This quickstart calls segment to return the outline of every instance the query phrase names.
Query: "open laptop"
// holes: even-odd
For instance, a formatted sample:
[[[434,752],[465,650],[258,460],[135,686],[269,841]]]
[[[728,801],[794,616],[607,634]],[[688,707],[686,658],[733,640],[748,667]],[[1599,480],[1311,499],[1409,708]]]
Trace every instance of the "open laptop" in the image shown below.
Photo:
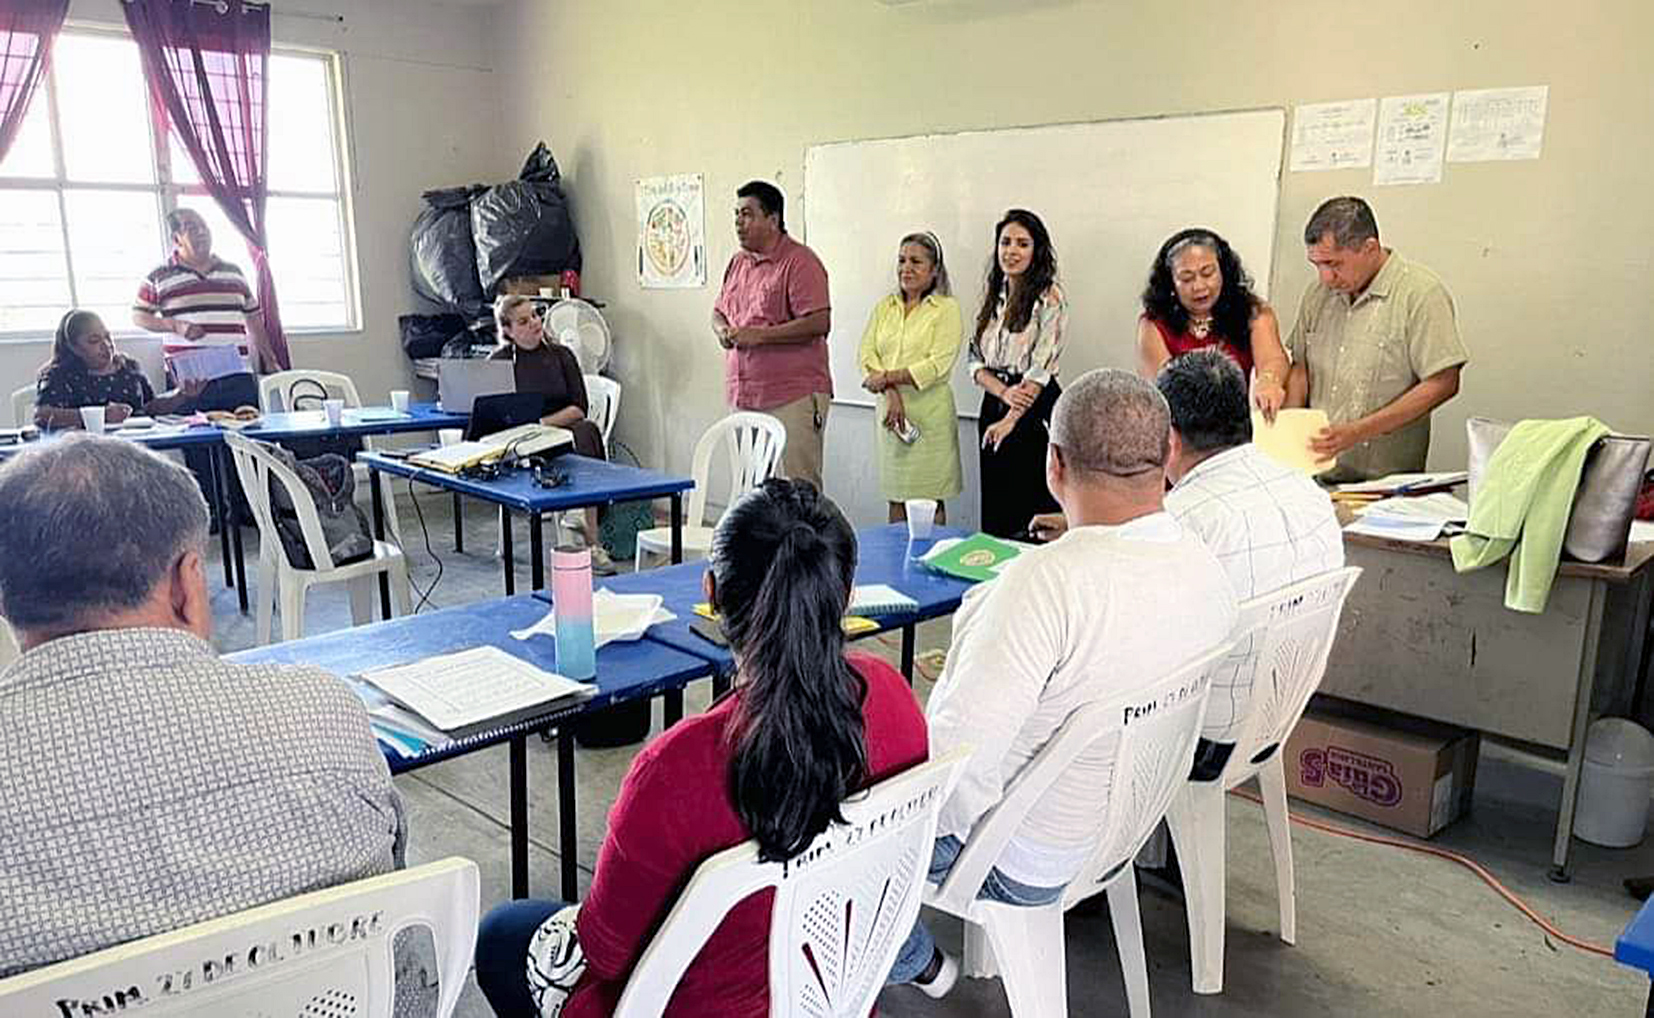
[[[477,396],[503,393],[515,393],[516,389],[514,367],[511,362],[480,359],[441,358],[438,363],[438,395],[441,408],[446,412],[471,414]]]

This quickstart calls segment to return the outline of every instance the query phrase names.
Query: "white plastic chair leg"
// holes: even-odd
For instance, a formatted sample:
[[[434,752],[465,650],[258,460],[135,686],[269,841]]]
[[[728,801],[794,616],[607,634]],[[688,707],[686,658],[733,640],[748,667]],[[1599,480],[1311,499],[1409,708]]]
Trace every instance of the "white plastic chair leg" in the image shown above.
[[[1167,817],[1183,877],[1190,944],[1193,991],[1198,994],[1222,993],[1226,912],[1225,892],[1226,846],[1225,796],[1220,784],[1187,782],[1175,797]]]
[[[268,548],[261,552],[255,584],[256,640],[259,646],[270,645],[279,583],[279,566],[272,558]]]
[[[1283,762],[1280,751],[1275,754],[1256,775],[1262,796],[1272,856],[1275,865],[1280,923],[1280,939],[1287,944],[1296,944],[1295,878],[1291,844],[1290,821]]]
[[[1006,905],[992,909],[987,927],[994,954],[1001,968],[1002,980],[1013,1018],[1067,1018],[1066,977],[1066,953],[1063,915],[1060,902],[1032,909]]]
[[[1140,913],[1135,868],[1129,865],[1107,887],[1111,921],[1122,968],[1130,1018],[1150,1018],[1148,973]]]
[[[353,578],[347,582],[352,620],[353,625],[359,626],[374,622],[374,607],[377,593],[378,573],[370,573]]]
[[[386,474],[378,474],[381,491],[387,539],[399,548],[404,547],[403,543],[392,475]]]
[[[397,613],[401,618],[413,614],[412,599],[412,586],[406,558],[396,559],[390,569],[390,579],[393,598]]]
[[[982,925],[967,921],[964,925],[962,973],[965,977],[986,979],[999,977],[1000,971],[995,959],[991,943],[986,930]]]
[[[282,583],[279,593],[282,640],[287,641],[301,638],[304,630],[304,616],[306,596],[306,585],[300,576],[289,573]]]

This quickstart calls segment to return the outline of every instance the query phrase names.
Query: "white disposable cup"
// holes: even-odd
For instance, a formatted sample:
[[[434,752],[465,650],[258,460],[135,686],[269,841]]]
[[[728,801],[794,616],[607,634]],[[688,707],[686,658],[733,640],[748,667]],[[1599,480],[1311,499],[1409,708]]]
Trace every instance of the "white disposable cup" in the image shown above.
[[[106,408],[104,405],[86,406],[79,409],[85,431],[92,434],[100,434],[105,433]]]
[[[408,390],[393,390],[390,394],[391,405],[394,410],[398,412],[407,412],[410,400],[410,394]]]
[[[557,291],[551,287],[539,287],[537,292],[539,297],[546,299],[551,299],[557,297]]]
[[[440,445],[445,446],[450,446],[459,443],[462,439],[464,434],[463,429],[455,428],[439,429],[438,434]]]
[[[336,428],[341,425],[344,406],[344,399],[325,399],[323,405],[328,425]]]
[[[910,499],[905,502],[907,521],[910,539],[917,540],[929,538],[932,532],[938,504],[934,499]]]

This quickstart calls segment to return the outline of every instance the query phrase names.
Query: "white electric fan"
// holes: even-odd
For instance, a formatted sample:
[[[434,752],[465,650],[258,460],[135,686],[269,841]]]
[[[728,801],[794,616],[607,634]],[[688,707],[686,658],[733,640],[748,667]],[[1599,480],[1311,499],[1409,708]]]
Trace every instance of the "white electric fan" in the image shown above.
[[[546,335],[573,351],[584,374],[600,374],[609,361],[612,347],[610,331],[604,319],[593,305],[578,298],[567,298],[558,301],[545,312],[543,325]]]

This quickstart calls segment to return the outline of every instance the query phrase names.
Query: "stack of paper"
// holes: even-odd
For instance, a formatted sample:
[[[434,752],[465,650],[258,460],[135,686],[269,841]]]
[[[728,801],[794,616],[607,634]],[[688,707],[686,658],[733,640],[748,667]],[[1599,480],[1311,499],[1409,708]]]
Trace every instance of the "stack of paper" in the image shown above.
[[[596,688],[542,670],[495,647],[485,646],[364,673],[359,677],[377,689],[391,703],[416,715],[416,719],[456,740],[550,711],[557,702],[588,697]]]
[[[1441,472],[1399,473],[1368,481],[1340,484],[1336,490],[1341,493],[1377,495],[1381,496],[1415,494],[1446,490],[1468,481],[1468,471],[1447,471]]]
[[[451,473],[504,456],[508,451],[518,457],[527,457],[543,452],[573,448],[573,435],[568,429],[531,423],[504,430],[475,441],[462,442],[420,452],[409,457],[408,461],[414,465]]]
[[[1439,491],[1425,496],[1384,498],[1358,509],[1359,517],[1346,527],[1344,531],[1398,540],[1426,542],[1436,540],[1449,528],[1458,529],[1468,520],[1469,507],[1463,500],[1446,492]]]

